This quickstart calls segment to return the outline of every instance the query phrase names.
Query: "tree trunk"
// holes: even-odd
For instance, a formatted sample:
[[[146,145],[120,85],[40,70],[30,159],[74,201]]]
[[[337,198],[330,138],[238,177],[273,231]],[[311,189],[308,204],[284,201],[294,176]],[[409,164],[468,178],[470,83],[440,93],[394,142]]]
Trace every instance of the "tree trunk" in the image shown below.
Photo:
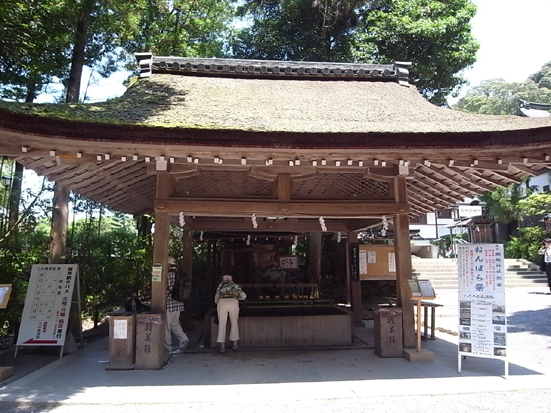
[[[9,196],[9,223],[8,228],[12,229],[9,237],[10,245],[18,251],[20,251],[20,247],[18,243],[18,228],[17,228],[19,217],[19,209],[21,197],[21,191],[24,168],[22,164],[15,162],[15,170],[12,182],[11,190]]]
[[[49,263],[63,263],[66,252],[66,238],[68,227],[68,197],[69,191],[58,183],[56,183],[54,187],[51,233],[50,236]]]
[[[27,92],[25,100],[26,103],[32,103],[36,97],[38,89],[38,86],[36,85],[32,85],[27,88]]]
[[[79,100],[81,80],[85,57],[85,51],[88,35],[88,29],[90,25],[92,17],[91,17],[94,6],[94,2],[90,0],[86,0],[83,4],[76,28],[75,37],[72,56],[70,73],[67,88],[66,103],[77,103]]]

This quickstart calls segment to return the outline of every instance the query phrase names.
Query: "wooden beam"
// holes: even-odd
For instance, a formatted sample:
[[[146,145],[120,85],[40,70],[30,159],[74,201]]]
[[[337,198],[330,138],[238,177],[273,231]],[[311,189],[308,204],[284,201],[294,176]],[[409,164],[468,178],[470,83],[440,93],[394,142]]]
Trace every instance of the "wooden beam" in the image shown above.
[[[380,218],[373,219],[350,220],[349,219],[347,228],[349,232],[354,232],[374,227],[380,225]],[[333,228],[331,221],[327,222],[328,228]]]
[[[472,191],[467,191],[462,188],[454,182],[447,181],[443,182],[436,177],[435,178],[432,174],[422,170],[423,169],[416,169],[415,174],[419,175],[434,183],[432,184],[437,187],[442,191],[452,196],[456,197],[469,197],[472,195]]]
[[[35,169],[41,166],[47,168],[46,164],[47,165],[51,163],[54,164],[50,166],[53,166],[58,165],[57,164],[54,157],[42,157],[25,164],[24,163],[25,168],[34,170]]]
[[[458,169],[450,169],[443,166],[441,169],[436,166],[429,168],[436,173],[440,175],[453,181],[459,182],[463,182],[466,184],[470,184],[474,185],[478,187],[484,191],[491,191],[495,188],[484,183],[480,180],[474,181],[473,178],[474,177],[478,178],[478,175],[468,175]],[[456,174],[454,175],[447,172],[449,171]]]
[[[409,214],[409,207],[408,203],[378,202],[374,203],[356,202],[294,202],[282,203],[270,201],[234,201],[214,200],[206,201],[192,200],[158,199],[155,203],[155,210],[160,210],[175,213],[182,211],[189,215],[204,216],[248,216],[254,213],[259,217],[269,216],[280,217],[309,217],[342,218],[346,217],[353,218],[364,218],[383,215]]]
[[[298,221],[289,219],[265,220],[262,218],[257,218],[257,228],[253,227],[250,219],[248,217],[239,222],[231,221],[223,222],[225,221],[191,220],[186,219],[185,229],[208,231],[240,231],[249,232],[253,234],[257,232],[307,232],[320,231],[321,229],[318,219],[314,219],[306,221],[304,220]],[[341,221],[326,219],[326,225],[329,232],[347,232],[349,224],[348,221]]]
[[[362,320],[363,318],[363,312],[361,292],[361,281],[359,275],[359,268],[357,269],[355,277],[352,277],[351,270],[351,266],[353,265],[351,253],[352,248],[358,248],[357,232],[349,232],[347,238],[346,243],[347,283],[349,286],[348,296],[349,296],[353,314],[354,326],[363,326]]]
[[[193,279],[193,235],[192,231],[184,230],[182,240],[183,254],[183,258],[182,269],[187,276],[188,279],[191,283]],[[193,324],[191,315],[193,311],[192,305],[192,301],[191,297],[184,301],[184,306],[185,310],[183,314],[183,320],[182,327],[187,330],[193,328]]]
[[[414,199],[424,202],[423,208],[429,208],[429,210],[431,206],[437,206],[442,208],[446,208],[458,202],[455,200],[451,202],[449,200],[443,201],[441,199],[438,195],[435,195],[430,192],[422,191],[418,190],[421,189],[410,184],[408,187],[408,196],[410,196]]]
[[[522,164],[510,164],[510,168],[515,169],[519,172],[527,176],[535,176],[539,174],[539,172],[537,172]]]
[[[462,199],[462,197],[452,197],[448,195],[428,184],[423,182],[418,178],[409,181],[409,188],[415,187],[419,191],[420,189],[428,195],[440,200],[453,204]]]
[[[403,339],[405,348],[410,348],[415,346],[414,319],[413,305],[410,299],[410,294],[408,280],[412,278],[411,250],[410,243],[409,216],[401,214],[395,217],[393,221],[394,225],[394,237],[396,256],[396,265],[397,277],[396,282],[398,306],[402,308],[403,320]],[[393,185],[393,193],[397,202],[403,203],[407,201],[407,189],[405,177],[395,177]]]
[[[408,191],[409,202],[410,206],[411,204],[412,212],[429,213],[434,212],[434,211],[439,208],[435,208],[431,209],[431,208],[427,206],[427,201],[422,199],[417,196],[417,194],[414,194]],[[431,204],[434,205],[436,204]]]
[[[280,175],[279,173],[275,182],[275,195],[279,202],[289,202],[291,199],[292,186],[292,182],[289,173],[281,173]]]

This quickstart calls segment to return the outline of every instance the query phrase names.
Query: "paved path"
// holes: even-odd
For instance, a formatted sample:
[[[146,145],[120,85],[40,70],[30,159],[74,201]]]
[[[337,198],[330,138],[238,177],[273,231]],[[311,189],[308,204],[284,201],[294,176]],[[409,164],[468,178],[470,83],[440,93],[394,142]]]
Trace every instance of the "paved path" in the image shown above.
[[[504,364],[501,360],[468,357],[462,363],[463,373],[457,374],[457,337],[446,333],[437,333],[437,341],[423,341],[423,347],[435,353],[436,362],[411,363],[403,359],[382,359],[376,356],[372,349],[258,352],[244,351],[222,355],[214,352],[179,354],[172,358],[168,368],[158,371],[105,371],[105,363],[108,358],[107,340],[94,343],[83,349],[0,389],[0,412],[20,412],[24,411],[69,413],[98,411],[129,412],[230,411],[251,412],[275,410],[290,413],[309,411],[322,412],[359,412],[373,409],[400,412],[495,412],[506,413],[551,411],[551,295],[545,295],[546,289],[540,287],[508,291],[507,302],[510,328],[508,353],[510,365],[509,379],[503,378]],[[447,306],[436,322],[452,328],[456,325],[452,304],[456,299],[451,292],[437,297],[437,301]]]

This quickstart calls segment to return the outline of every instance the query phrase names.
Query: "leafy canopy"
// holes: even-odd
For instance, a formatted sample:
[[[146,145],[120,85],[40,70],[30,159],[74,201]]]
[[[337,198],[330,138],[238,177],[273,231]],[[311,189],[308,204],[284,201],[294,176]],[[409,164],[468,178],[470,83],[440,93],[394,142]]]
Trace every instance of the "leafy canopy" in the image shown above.
[[[538,103],[551,104],[551,62],[548,62],[536,73],[530,76],[523,82],[507,82],[502,79],[497,79],[485,80],[478,85],[470,89],[466,95],[458,101],[454,108],[463,111],[482,114],[509,115],[515,115],[519,108],[519,100],[523,100]]]
[[[265,1],[245,0],[238,9],[238,14],[246,26],[238,30],[230,41],[230,52],[233,57],[304,61],[329,61],[379,63],[398,61],[409,61],[413,63],[411,74],[412,81],[427,98],[436,104],[445,105],[445,96],[458,91],[466,81],[461,75],[461,71],[474,63],[478,44],[470,33],[470,21],[477,10],[470,0],[437,1],[433,0],[350,0],[346,1],[276,0]]]

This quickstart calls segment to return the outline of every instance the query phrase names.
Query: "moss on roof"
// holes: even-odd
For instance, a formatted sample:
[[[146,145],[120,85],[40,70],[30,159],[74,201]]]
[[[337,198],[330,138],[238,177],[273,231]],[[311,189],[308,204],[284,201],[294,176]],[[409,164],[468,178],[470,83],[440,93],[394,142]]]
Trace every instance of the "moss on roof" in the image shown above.
[[[109,124],[159,126],[167,128],[241,130],[267,132],[324,133],[412,133],[485,132],[528,129],[551,126],[551,119],[533,119],[510,116],[475,115],[434,106],[427,101],[412,87],[406,87],[393,82],[254,79],[223,78],[200,76],[186,76],[171,74],[155,74],[149,78],[133,80],[123,96],[99,103],[65,104],[43,104],[3,103],[0,107],[14,112],[59,119]]]

